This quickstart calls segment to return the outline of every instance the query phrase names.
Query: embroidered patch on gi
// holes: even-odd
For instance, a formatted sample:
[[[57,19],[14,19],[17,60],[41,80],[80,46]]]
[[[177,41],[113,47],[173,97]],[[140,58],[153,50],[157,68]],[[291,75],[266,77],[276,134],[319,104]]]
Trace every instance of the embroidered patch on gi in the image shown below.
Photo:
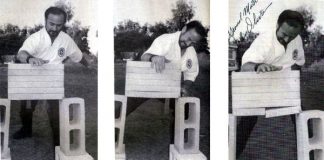
[[[63,57],[65,54],[65,50],[62,46],[62,48],[59,48],[58,53],[59,57]]]
[[[191,69],[192,65],[192,60],[190,59],[188,59],[186,65],[188,69]]]
[[[292,55],[293,60],[297,60],[298,56],[298,50],[296,48],[293,52],[293,57]]]

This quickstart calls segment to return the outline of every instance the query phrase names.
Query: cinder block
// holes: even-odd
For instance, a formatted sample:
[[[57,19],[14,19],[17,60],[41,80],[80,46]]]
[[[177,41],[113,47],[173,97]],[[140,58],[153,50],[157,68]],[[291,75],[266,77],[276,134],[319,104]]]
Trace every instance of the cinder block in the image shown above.
[[[195,154],[183,154],[179,153],[177,149],[176,150],[174,145],[170,145],[169,158],[169,160],[207,160],[206,156],[204,155],[200,152],[199,152]]]
[[[236,129],[237,125],[237,117],[231,114],[229,116],[229,160],[236,160],[236,139],[237,127]]]
[[[115,95],[115,101],[120,102],[122,103],[120,111],[120,115],[118,117],[120,118],[115,119],[115,128],[119,129],[118,136],[115,146],[115,150],[116,154],[120,153],[121,154],[125,153],[124,148],[124,135],[125,125],[126,117],[127,101],[127,97],[122,95]]]
[[[85,144],[85,114],[84,99],[80,98],[66,98],[61,100],[60,101],[60,107],[59,105],[60,111],[60,149],[65,155],[70,156],[86,155]],[[69,112],[72,111],[72,113]]]
[[[182,154],[186,153],[189,154],[198,154],[199,152],[199,141],[200,119],[200,101],[198,98],[192,97],[183,97],[176,99],[175,116],[175,130],[174,145],[177,150]],[[185,105],[189,103],[189,114],[187,119],[185,119]],[[189,136],[188,137],[188,141],[186,143],[185,140],[184,136]],[[185,135],[185,132],[186,128],[188,132],[187,135]]]
[[[59,146],[56,146],[55,149],[55,160],[95,160],[87,153],[86,153],[82,155],[68,156],[64,154]]]
[[[121,148],[121,151],[120,149],[118,153],[115,153],[115,160],[126,160],[125,147],[124,143]]]
[[[309,152],[314,151],[315,160],[324,160],[324,137],[323,133],[324,129],[324,111],[316,110],[311,110],[309,111],[304,111],[298,115],[297,116],[297,121],[296,119],[297,127],[297,150],[298,160],[308,160],[310,159]],[[313,135],[312,137],[309,137],[308,126],[308,121],[312,121],[312,125]]]
[[[3,106],[4,111],[2,112],[5,112],[0,114],[5,116],[4,117],[3,119],[1,116],[1,125],[0,129],[1,133],[1,140],[3,137],[3,142],[1,142],[1,159],[11,159],[10,153],[9,142],[9,134],[10,116],[10,100],[6,99],[0,99],[0,106]]]

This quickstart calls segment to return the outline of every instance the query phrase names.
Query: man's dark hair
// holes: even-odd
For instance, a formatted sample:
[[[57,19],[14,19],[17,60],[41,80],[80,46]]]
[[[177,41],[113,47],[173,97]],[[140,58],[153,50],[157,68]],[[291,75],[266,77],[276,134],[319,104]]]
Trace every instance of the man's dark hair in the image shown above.
[[[67,19],[67,15],[66,13],[63,9],[56,7],[52,7],[48,8],[45,12],[45,20],[47,20],[49,14],[59,15],[63,15],[64,17],[64,21],[65,23]]]
[[[297,28],[299,28],[299,26],[302,31],[304,28],[305,23],[304,20],[303,16],[298,12],[296,11],[290,10],[286,10],[282,12],[279,16],[277,23],[278,23],[279,27],[285,22],[290,26]]]
[[[192,21],[186,24],[187,30],[194,29],[195,29],[198,34],[202,37],[204,38],[207,37],[207,32],[205,28],[203,26],[199,21]]]

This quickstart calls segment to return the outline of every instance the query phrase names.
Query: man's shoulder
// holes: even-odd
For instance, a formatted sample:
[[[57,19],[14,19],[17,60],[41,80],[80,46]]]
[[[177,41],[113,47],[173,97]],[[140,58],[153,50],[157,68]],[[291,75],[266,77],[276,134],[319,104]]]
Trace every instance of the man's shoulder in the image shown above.
[[[179,39],[178,34],[179,36],[179,32],[176,32],[172,33],[167,33],[163,34],[158,37],[157,38],[157,39],[162,40],[168,41],[169,42],[174,39],[177,39],[177,36]]]
[[[41,29],[40,30],[36,32],[31,34],[28,38],[29,39],[42,38],[40,37],[44,34],[44,30],[46,29],[43,28]]]
[[[62,31],[61,31],[60,35],[63,40],[73,41],[72,37],[69,37],[71,36],[66,33]]]

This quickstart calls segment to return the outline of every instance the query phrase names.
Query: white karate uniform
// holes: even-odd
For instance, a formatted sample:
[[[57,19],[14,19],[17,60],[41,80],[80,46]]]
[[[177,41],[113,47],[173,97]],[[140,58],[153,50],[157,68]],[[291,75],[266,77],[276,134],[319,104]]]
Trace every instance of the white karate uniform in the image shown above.
[[[242,58],[242,65],[248,62],[260,63],[264,63],[283,67],[283,69],[290,69],[291,66],[295,64],[302,66],[305,62],[305,60],[302,40],[299,35],[294,39],[287,44],[287,49],[285,50],[284,46],[277,40],[276,31],[276,30],[269,32],[261,33],[254,41],[248,50],[244,54]]]
[[[164,34],[156,38],[150,47],[144,54],[149,53],[154,55],[163,56],[168,60],[173,63],[180,63],[181,65],[181,69],[183,73],[184,79],[185,80],[195,81],[196,78],[199,72],[199,67],[197,55],[195,50],[194,47],[188,47],[183,55],[181,57],[181,49],[179,45],[179,40],[181,32],[179,31],[174,33],[168,34]]]
[[[61,64],[63,60],[69,57],[73,62],[77,62],[81,61],[82,57],[82,53],[71,37],[65,33],[61,31],[57,37],[55,39],[53,43],[52,44],[51,39],[45,28],[44,28],[39,31],[33,34],[26,39],[19,51],[27,51],[28,53],[34,57],[39,58],[44,60],[48,60],[50,64]]]

